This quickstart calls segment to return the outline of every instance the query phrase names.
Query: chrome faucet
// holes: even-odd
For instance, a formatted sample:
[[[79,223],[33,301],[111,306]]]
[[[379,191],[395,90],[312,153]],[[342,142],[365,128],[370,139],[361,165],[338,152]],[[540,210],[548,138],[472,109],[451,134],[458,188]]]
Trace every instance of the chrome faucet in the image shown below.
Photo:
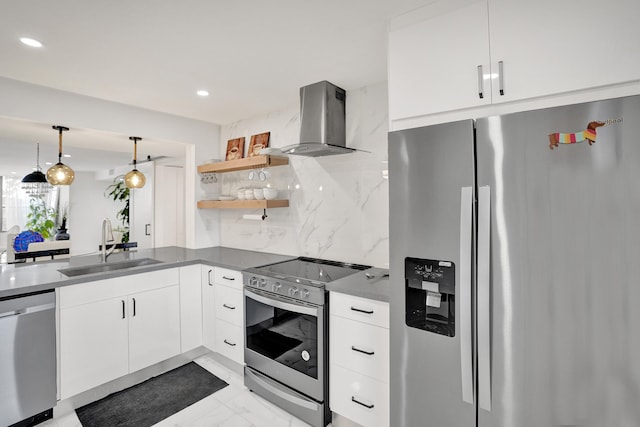
[[[108,256],[113,252],[116,247],[113,234],[111,222],[108,218],[104,218],[102,224],[102,235],[101,258],[101,262],[106,262]],[[113,246],[107,252],[107,242],[114,242]]]

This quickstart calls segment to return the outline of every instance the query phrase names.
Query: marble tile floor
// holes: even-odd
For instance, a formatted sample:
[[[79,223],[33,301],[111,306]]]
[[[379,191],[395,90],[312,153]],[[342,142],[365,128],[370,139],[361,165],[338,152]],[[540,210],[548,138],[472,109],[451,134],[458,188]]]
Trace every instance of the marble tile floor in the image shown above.
[[[278,427],[308,427],[309,425],[276,406],[249,391],[244,385],[242,376],[218,363],[207,354],[194,361],[228,383],[228,386],[154,425],[157,427]],[[38,427],[82,427],[75,412],[38,424]]]

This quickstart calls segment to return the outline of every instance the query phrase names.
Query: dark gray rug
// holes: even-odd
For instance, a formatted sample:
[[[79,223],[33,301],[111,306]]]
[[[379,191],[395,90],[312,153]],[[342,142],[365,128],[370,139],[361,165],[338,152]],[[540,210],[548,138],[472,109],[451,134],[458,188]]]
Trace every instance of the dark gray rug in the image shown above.
[[[124,390],[110,395],[100,400],[76,409],[77,415],[83,427],[110,427],[117,426],[148,427],[164,419],[228,385],[228,384],[193,362],[187,364]]]

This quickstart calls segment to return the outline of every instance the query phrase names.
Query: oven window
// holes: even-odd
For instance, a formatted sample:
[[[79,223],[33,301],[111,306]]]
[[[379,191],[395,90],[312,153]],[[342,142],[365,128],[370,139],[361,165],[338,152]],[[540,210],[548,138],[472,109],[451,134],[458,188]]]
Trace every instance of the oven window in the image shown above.
[[[245,296],[246,308],[246,342],[247,348],[284,365],[316,379],[318,378],[317,368],[318,360],[318,333],[317,316],[297,313],[293,311],[278,308],[256,301],[249,297]]]

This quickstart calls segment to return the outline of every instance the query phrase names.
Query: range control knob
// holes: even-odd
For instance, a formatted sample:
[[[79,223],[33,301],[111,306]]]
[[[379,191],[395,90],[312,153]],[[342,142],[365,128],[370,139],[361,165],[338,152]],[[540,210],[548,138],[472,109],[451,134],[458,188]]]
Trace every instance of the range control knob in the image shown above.
[[[265,288],[267,284],[265,279],[263,278],[261,278],[259,283],[259,287],[264,288]]]
[[[308,289],[304,289],[300,291],[300,296],[303,298],[308,298],[310,291]]]
[[[257,286],[258,279],[255,277],[251,277],[249,281],[249,284],[252,286]]]
[[[282,285],[279,283],[277,282],[271,285],[272,291],[273,292],[277,292],[281,289]]]
[[[296,296],[297,292],[298,294],[299,289],[296,287],[292,287],[291,289],[290,287],[289,294],[292,296]]]

